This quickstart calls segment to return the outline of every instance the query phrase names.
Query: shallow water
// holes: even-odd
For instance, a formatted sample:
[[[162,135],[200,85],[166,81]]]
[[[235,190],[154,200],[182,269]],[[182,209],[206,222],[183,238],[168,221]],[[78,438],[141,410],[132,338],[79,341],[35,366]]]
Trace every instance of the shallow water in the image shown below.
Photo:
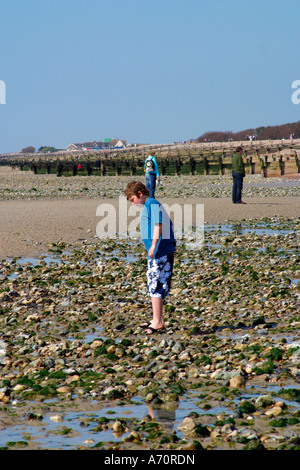
[[[42,421],[29,421],[23,418],[23,423],[0,430],[0,447],[4,447],[8,442],[24,442],[29,441],[39,448],[50,449],[72,450],[81,447],[92,447],[101,442],[121,442],[130,432],[118,434],[109,429],[101,431],[95,431],[99,419],[104,417],[110,420],[122,419],[141,420],[148,415],[152,416],[158,423],[164,425],[165,434],[175,432],[178,439],[183,439],[184,435],[178,428],[184,418],[193,413],[200,415],[213,415],[217,421],[219,415],[230,417],[233,411],[225,406],[212,406],[208,411],[201,408],[201,399],[198,392],[188,392],[181,397],[179,402],[174,405],[173,409],[167,410],[160,407],[149,406],[139,397],[132,398],[130,403],[122,405],[109,405],[104,407],[96,402],[90,403],[88,407],[93,407],[93,411],[64,411],[56,413],[44,413]],[[273,385],[268,385],[264,387],[253,386],[246,388],[241,397],[232,399],[237,406],[242,399],[250,400],[258,398],[261,394],[276,394],[281,390],[290,388]],[[279,398],[295,411],[300,409],[300,403],[291,399]],[[56,422],[49,419],[58,413],[62,418],[62,422]],[[54,404],[56,400],[45,400],[43,405]]]

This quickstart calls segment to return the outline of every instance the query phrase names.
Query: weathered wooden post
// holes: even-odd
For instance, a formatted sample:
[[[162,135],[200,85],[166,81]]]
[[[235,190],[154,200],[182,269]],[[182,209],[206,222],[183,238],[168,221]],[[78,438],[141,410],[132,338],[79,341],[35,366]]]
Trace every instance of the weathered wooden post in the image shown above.
[[[296,168],[297,173],[300,173],[300,161],[297,155],[298,154],[295,154],[295,158]]]
[[[132,157],[130,164],[130,172],[132,176],[136,175],[136,165],[133,158]]]
[[[196,165],[195,159],[192,157],[191,156],[189,161],[190,167],[190,173],[193,177],[195,175],[195,171]]]
[[[260,159],[261,163],[261,166],[263,177],[267,177],[267,166],[268,164],[267,159],[267,155],[265,155],[265,157]]]
[[[63,169],[63,165],[62,164],[58,159],[57,164],[57,176],[60,177],[62,176]]]
[[[160,164],[161,172],[162,175],[166,175],[166,173],[168,162],[168,158],[164,159],[162,159]]]
[[[282,155],[280,155],[279,160],[279,173],[282,177],[285,173],[285,161],[284,163]]]
[[[76,176],[78,172],[78,167],[77,162],[74,162],[73,160],[72,165],[72,172],[73,176]]]
[[[249,158],[250,170],[252,175],[256,174],[255,173],[255,162],[253,162],[253,158],[251,155]]]
[[[209,175],[209,163],[207,157],[204,157],[203,161],[204,163],[204,175]]]
[[[181,169],[182,163],[180,159],[181,158],[177,158],[175,161],[175,172],[177,176],[180,176],[181,172]]]
[[[117,160],[116,165],[116,172],[118,176],[122,175],[122,166],[119,160]]]
[[[106,164],[102,161],[101,160],[100,168],[101,176],[105,176],[107,172]]]
[[[89,176],[92,174],[92,168],[89,158],[86,165],[88,177]]]
[[[37,173],[37,164],[35,163],[34,162],[31,166],[31,170],[33,171],[36,176]]]
[[[218,160],[219,172],[220,175],[224,175],[225,172],[224,171],[223,159],[224,153],[223,156],[221,155],[218,156]]]

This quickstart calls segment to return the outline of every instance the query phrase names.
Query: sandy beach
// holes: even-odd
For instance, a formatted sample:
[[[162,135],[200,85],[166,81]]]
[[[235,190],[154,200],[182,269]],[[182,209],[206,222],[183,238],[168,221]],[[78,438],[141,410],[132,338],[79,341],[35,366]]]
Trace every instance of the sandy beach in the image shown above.
[[[46,253],[50,245],[59,241],[66,243],[74,243],[86,240],[95,239],[97,225],[101,218],[96,215],[97,209],[100,205],[108,204],[115,208],[116,220],[118,229],[119,214],[118,214],[119,198],[101,199],[95,198],[91,199],[56,199],[8,200],[0,202],[1,212],[1,237],[0,254],[1,258],[14,257],[25,257]],[[229,221],[237,221],[275,216],[287,218],[300,216],[299,196],[292,197],[270,197],[266,198],[254,197],[248,198],[246,205],[233,205],[230,197],[218,198],[163,198],[159,200],[170,207],[174,204],[190,204],[194,207],[198,204],[204,204],[204,222],[208,224],[223,224]]]
[[[2,259],[9,257],[25,257],[47,253],[50,245],[59,241],[69,244],[97,239],[97,225],[101,219],[99,215],[104,207],[108,207],[110,215],[116,218],[116,231],[119,230],[120,212],[124,217],[124,212],[129,210],[130,204],[125,201],[124,193],[127,183],[134,178],[130,176],[94,176],[58,177],[54,175],[36,175],[31,171],[20,171],[4,166],[0,168],[0,255]],[[257,219],[274,216],[288,218],[300,216],[300,174],[285,177],[264,178],[260,175],[245,175],[243,194],[244,205],[233,205],[231,200],[232,180],[231,175],[201,176],[162,176],[162,185],[156,189],[156,198],[167,208],[180,205],[179,212],[184,213],[184,205],[192,204],[194,215],[197,205],[203,205],[204,215],[203,224],[223,224],[229,221],[238,222],[242,220]],[[171,218],[174,222],[174,213],[170,211]],[[144,176],[135,178],[144,181]]]

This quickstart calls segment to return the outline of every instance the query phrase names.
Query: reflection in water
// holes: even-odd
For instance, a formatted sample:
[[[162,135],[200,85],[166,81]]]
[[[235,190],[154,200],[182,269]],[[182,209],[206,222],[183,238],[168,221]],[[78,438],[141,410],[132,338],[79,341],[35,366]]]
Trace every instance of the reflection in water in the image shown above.
[[[164,426],[165,430],[165,432],[170,431],[168,432],[172,432],[175,424],[176,416],[176,409],[179,405],[180,404],[176,402],[176,407],[175,409],[166,409],[157,405],[158,406],[149,406],[148,409],[148,413],[150,417],[154,420],[158,421],[160,424]]]

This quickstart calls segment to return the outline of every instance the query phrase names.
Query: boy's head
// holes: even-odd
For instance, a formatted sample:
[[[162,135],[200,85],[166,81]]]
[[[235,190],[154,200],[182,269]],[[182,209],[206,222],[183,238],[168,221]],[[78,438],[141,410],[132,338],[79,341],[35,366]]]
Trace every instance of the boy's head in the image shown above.
[[[145,196],[149,196],[149,191],[146,187],[142,182],[134,181],[129,183],[128,184],[125,191],[125,195],[127,199],[128,200],[129,200],[134,196],[140,197],[141,195]]]

